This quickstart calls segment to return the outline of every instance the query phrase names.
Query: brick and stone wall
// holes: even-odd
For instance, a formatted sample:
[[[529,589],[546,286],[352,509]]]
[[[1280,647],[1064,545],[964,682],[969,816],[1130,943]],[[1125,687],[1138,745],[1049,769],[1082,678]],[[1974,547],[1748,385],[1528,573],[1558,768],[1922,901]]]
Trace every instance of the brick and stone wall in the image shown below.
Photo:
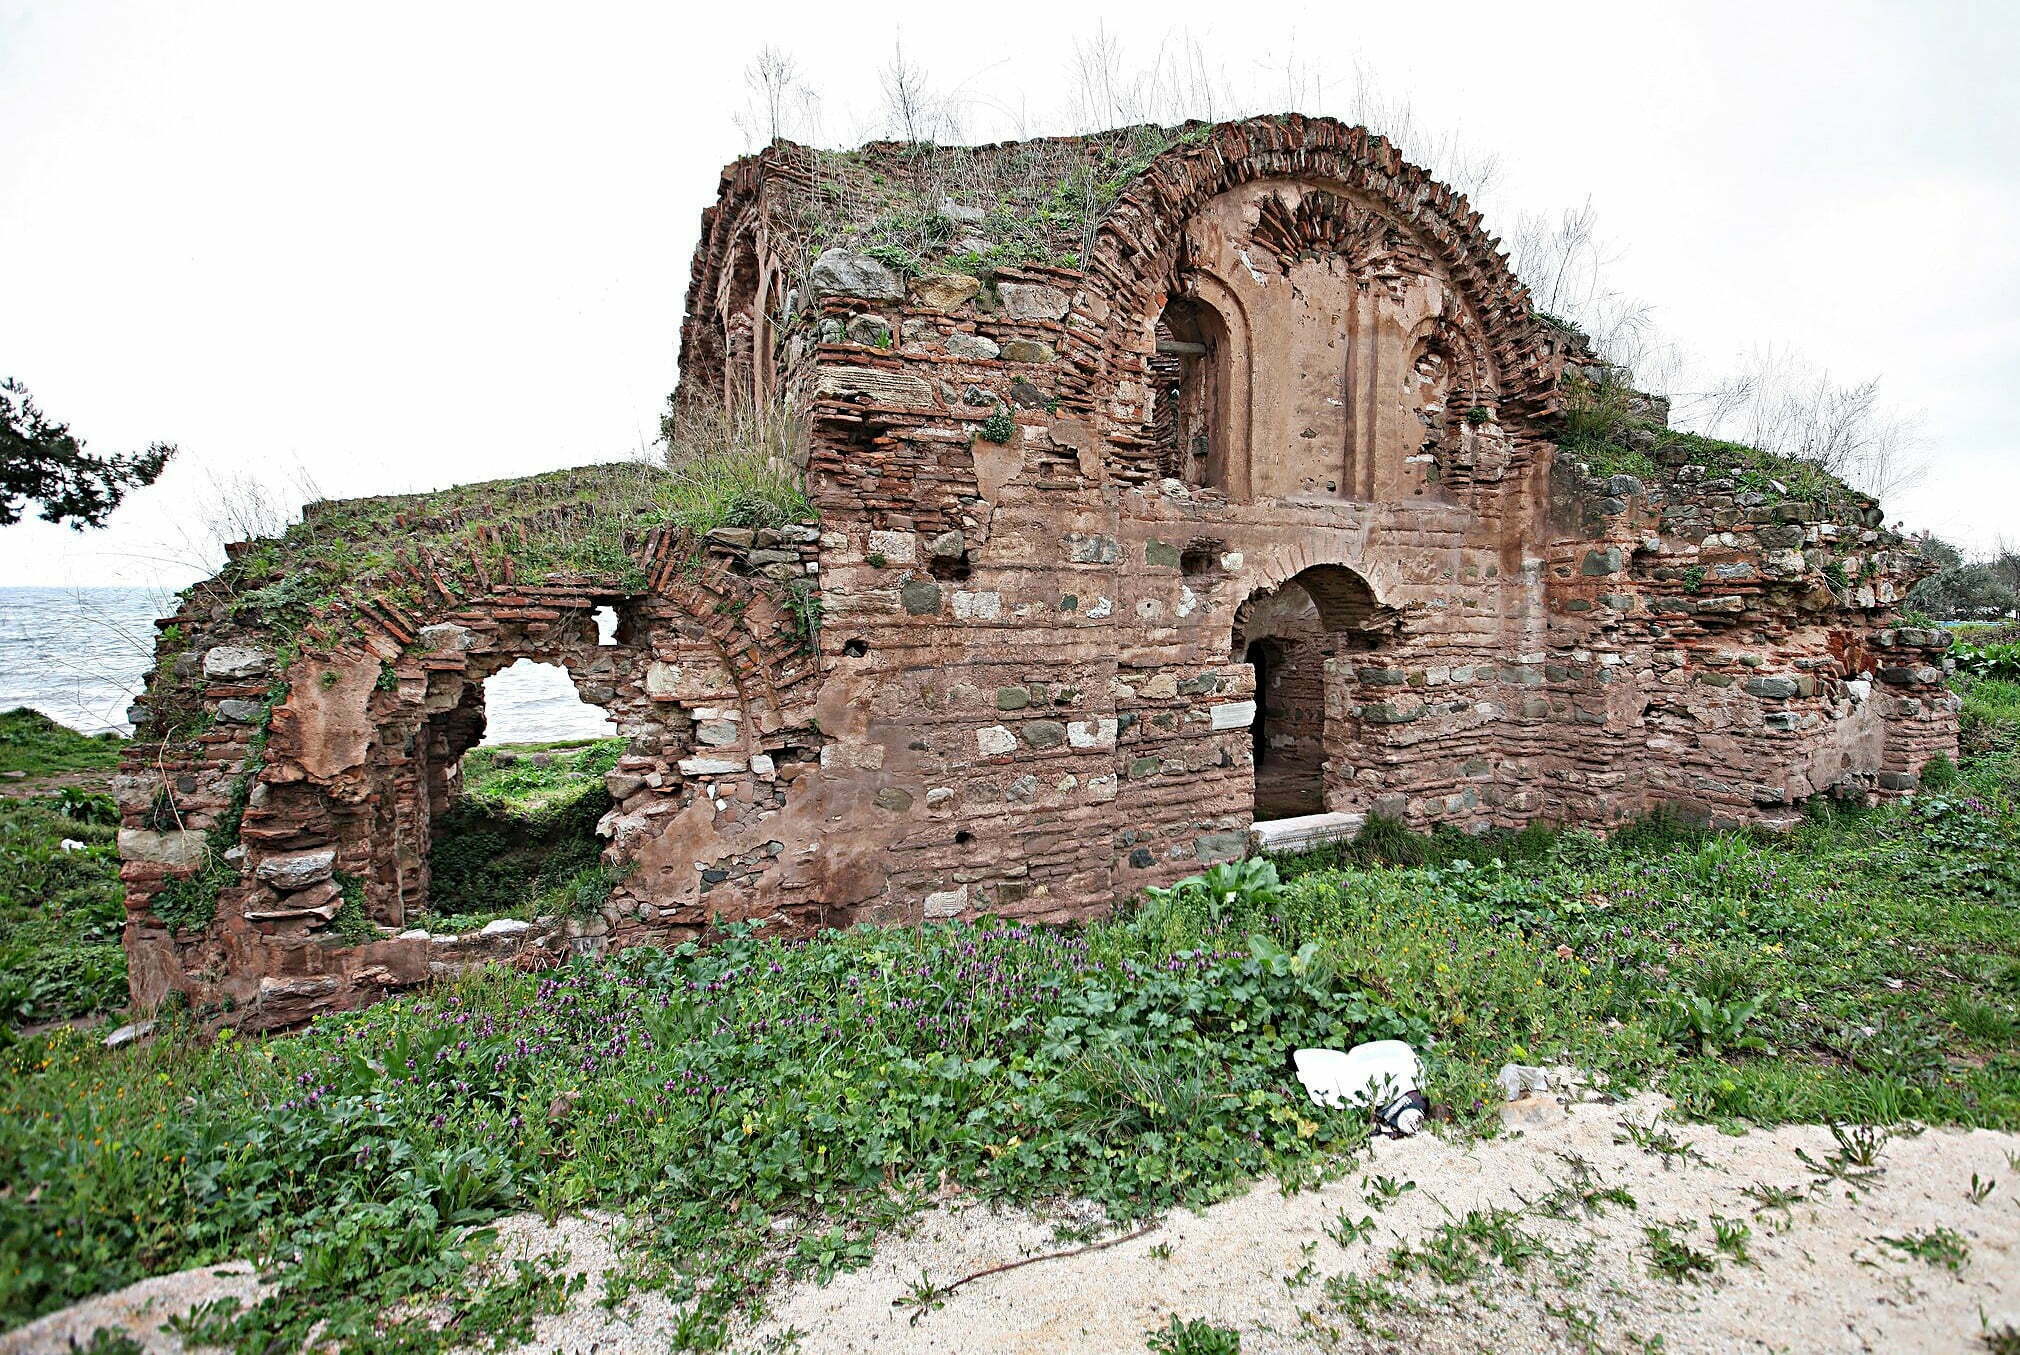
[[[1811,794],[1899,794],[1956,736],[1937,634],[1896,625],[1893,611],[1918,565],[1867,501],[1760,494],[1690,461],[1649,477],[1591,475],[1555,446],[1566,365],[1591,362],[1573,337],[1540,320],[1470,207],[1362,130],[1294,116],[1198,129],[1127,185],[1072,267],[1031,263],[973,276],[927,265],[908,276],[849,249],[812,250],[793,225],[809,176],[787,146],[734,165],[703,224],[683,332],[683,399],[766,400],[802,389],[811,423],[803,471],[818,521],[691,542],[666,529],[633,543],[637,569],[358,606],[284,658],[215,585],[200,585],[164,631],[155,739],[137,744],[121,785],[136,997],[148,1003],[175,989],[268,1026],[360,1002],[472,962],[688,938],[716,918],[769,918],[797,928],[982,914],[1066,922],[1250,848],[1250,826],[1275,803],[1473,829],[1551,820],[1612,825],[1662,804],[1722,822],[1791,820]],[[612,776],[607,859],[628,870],[601,916],[439,938],[405,925],[428,897],[429,826],[455,796],[456,759],[482,734],[481,679],[521,657],[561,664],[630,741]],[[178,932],[158,912],[176,880],[223,880],[214,919]],[[359,891],[378,940],[340,938],[330,926],[346,887]],[[176,701],[205,716],[201,734],[166,728]],[[592,611],[618,609],[617,644],[598,645]],[[1246,660],[1251,642],[1271,647],[1265,691]],[[817,594],[821,624],[810,636],[791,613]],[[1285,799],[1268,796],[1273,756],[1290,774]],[[1257,710],[1270,751],[1256,775]]]

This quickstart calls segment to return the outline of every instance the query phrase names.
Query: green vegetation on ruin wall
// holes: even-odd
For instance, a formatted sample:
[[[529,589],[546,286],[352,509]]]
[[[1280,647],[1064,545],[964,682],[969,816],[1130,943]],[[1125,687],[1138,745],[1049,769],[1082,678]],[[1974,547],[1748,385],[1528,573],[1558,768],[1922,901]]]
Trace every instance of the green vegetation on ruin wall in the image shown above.
[[[150,1274],[246,1255],[271,1266],[282,1287],[249,1313],[211,1309],[189,1327],[240,1352],[295,1347],[317,1321],[337,1349],[413,1350],[521,1331],[529,1312],[562,1302],[565,1257],[487,1271],[476,1226],[506,1213],[606,1207],[636,1218],[621,1285],[663,1287],[697,1306],[682,1339],[702,1349],[782,1275],[825,1276],[864,1263],[876,1236],[951,1183],[984,1198],[1091,1197],[1125,1219],[1222,1196],[1267,1171],[1293,1188],[1339,1166],[1367,1132],[1357,1116],[1313,1110],[1290,1072],[1290,1049],[1399,1035],[1425,1050],[1431,1096],[1458,1117],[1446,1133],[1493,1132],[1498,1066],[1566,1060],[1610,1074],[1617,1089],[1659,1084],[1690,1114],[1738,1129],[1799,1118],[2020,1127],[2020,683],[1967,679],[1964,765],[1932,764],[1922,795],[1872,811],[1820,807],[1789,835],[1708,832],[1660,818],[1602,840],[1587,832],[1415,836],[1379,822],[1348,850],[1297,861],[1228,865],[1078,932],[984,923],[857,929],[793,942],[735,928],[708,947],[634,952],[538,975],[496,969],[279,1038],[200,1040],[173,1028],[149,1047],[107,1052],[87,1033],[55,1032],[0,1053],[0,1317],[7,1324]],[[407,1299],[442,1293],[449,1326],[431,1334]]]
[[[793,148],[807,158],[814,187],[800,221],[815,254],[833,246],[862,252],[905,274],[944,270],[988,278],[998,269],[1026,263],[1078,268],[1097,226],[1131,183],[1167,150],[1204,143],[1214,130],[1210,124],[1192,123],[1174,127],[1138,126],[1076,138],[1048,138],[998,146],[958,147],[880,143],[845,153]],[[956,219],[943,209],[949,201],[980,219]]]
[[[582,577],[630,591],[643,590],[644,577],[636,555],[650,530],[671,525],[697,538],[720,525],[774,525],[812,515],[798,482],[751,448],[731,447],[689,454],[673,468],[633,461],[570,469],[518,479],[463,485],[435,492],[319,503],[279,536],[250,542],[223,571],[236,616],[257,622],[284,639],[298,634],[311,620],[378,597],[409,609],[423,606],[424,592],[407,571],[426,559],[450,588],[468,594],[480,588],[479,568],[500,582],[508,567],[519,584]]]
[[[1835,504],[1868,499],[1812,461],[1770,453],[1754,447],[1669,428],[1631,412],[1630,393],[1619,387],[1597,387],[1581,378],[1566,379],[1566,408],[1557,445],[1564,456],[1583,463],[1598,477],[1625,474],[1656,483],[1673,479],[1677,465],[1703,465],[1710,476],[1732,480],[1738,490],[1764,494],[1769,500]]]

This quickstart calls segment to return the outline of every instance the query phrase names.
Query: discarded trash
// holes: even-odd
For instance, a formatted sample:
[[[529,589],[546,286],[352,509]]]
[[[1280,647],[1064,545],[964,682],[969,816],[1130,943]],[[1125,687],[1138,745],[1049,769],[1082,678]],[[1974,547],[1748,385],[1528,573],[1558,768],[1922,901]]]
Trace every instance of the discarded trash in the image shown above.
[[[1293,1058],[1297,1073],[1313,1102],[1321,1107],[1366,1106],[1374,1109],[1383,1128],[1397,1136],[1409,1136],[1419,1131],[1428,1111],[1428,1103],[1419,1088],[1422,1077],[1421,1063],[1410,1045],[1397,1039],[1364,1043],[1345,1052],[1313,1048],[1294,1050]]]
[[[1496,1082],[1506,1101],[1516,1101],[1530,1095],[1550,1091],[1552,1084],[1550,1074],[1545,1068],[1510,1063],[1504,1065],[1497,1075]]]
[[[132,1043],[151,1034],[157,1025],[153,1019],[123,1025],[104,1038],[103,1043],[107,1049],[116,1049]]]

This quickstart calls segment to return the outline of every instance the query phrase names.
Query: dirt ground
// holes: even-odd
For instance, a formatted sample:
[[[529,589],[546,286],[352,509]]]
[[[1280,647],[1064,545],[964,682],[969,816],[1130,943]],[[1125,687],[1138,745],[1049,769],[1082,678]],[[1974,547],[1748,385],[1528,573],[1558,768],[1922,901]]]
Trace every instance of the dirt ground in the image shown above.
[[[1717,1352],[1986,1352],[1983,1333],[2020,1322],[2020,1135],[1937,1129],[1889,1140],[1865,1179],[1827,1129],[1807,1125],[1726,1137],[1710,1127],[1660,1124],[1643,1145],[1624,1127],[1651,1125],[1663,1103],[1648,1095],[1623,1105],[1522,1102],[1520,1133],[1461,1145],[1431,1135],[1381,1144],[1347,1177],[1287,1198],[1267,1184],[1198,1214],[1175,1212],[1142,1238],[1074,1256],[1042,1260],[968,1283],[923,1312],[906,1304],[920,1279],[939,1287],[988,1267],[1077,1245],[1057,1235],[1072,1210],[1052,1216],[946,1204],[879,1246],[872,1265],[820,1287],[797,1284],[772,1295],[765,1321],[736,1335],[734,1349],[756,1352],[1132,1352],[1174,1315],[1238,1328],[1244,1352]],[[593,1281],[568,1314],[543,1320],[525,1351],[596,1355],[666,1350],[678,1313],[657,1294],[604,1310],[595,1277],[615,1263],[614,1220],[591,1216],[548,1226],[516,1218],[501,1231],[528,1255],[563,1246]],[[100,1325],[123,1324],[154,1352],[181,1349],[157,1327],[166,1314],[221,1292],[251,1292],[242,1266],[155,1279],[51,1317],[0,1341],[8,1355],[56,1351]],[[1390,1253],[1404,1245],[1430,1259],[1400,1278]],[[1727,1220],[1728,1248],[1719,1247],[1713,1220]],[[1401,1192],[1382,1204],[1379,1177]],[[1776,1188],[1802,1198],[1763,1204]],[[1658,1249],[1670,1258],[1671,1274],[1656,1273]],[[1972,1181],[1997,1183],[1974,1201]]]

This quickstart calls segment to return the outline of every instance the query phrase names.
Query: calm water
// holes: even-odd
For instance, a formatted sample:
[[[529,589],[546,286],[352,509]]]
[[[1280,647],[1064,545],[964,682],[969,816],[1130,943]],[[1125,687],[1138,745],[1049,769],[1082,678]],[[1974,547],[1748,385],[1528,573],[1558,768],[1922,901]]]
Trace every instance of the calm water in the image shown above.
[[[153,590],[122,588],[67,589],[0,587],[0,711],[27,705],[83,732],[130,731],[124,712],[140,692],[142,676],[151,663],[156,617],[172,611],[173,596]],[[522,661],[487,682],[488,742],[542,741],[615,734],[604,713],[581,702],[561,669]]]

